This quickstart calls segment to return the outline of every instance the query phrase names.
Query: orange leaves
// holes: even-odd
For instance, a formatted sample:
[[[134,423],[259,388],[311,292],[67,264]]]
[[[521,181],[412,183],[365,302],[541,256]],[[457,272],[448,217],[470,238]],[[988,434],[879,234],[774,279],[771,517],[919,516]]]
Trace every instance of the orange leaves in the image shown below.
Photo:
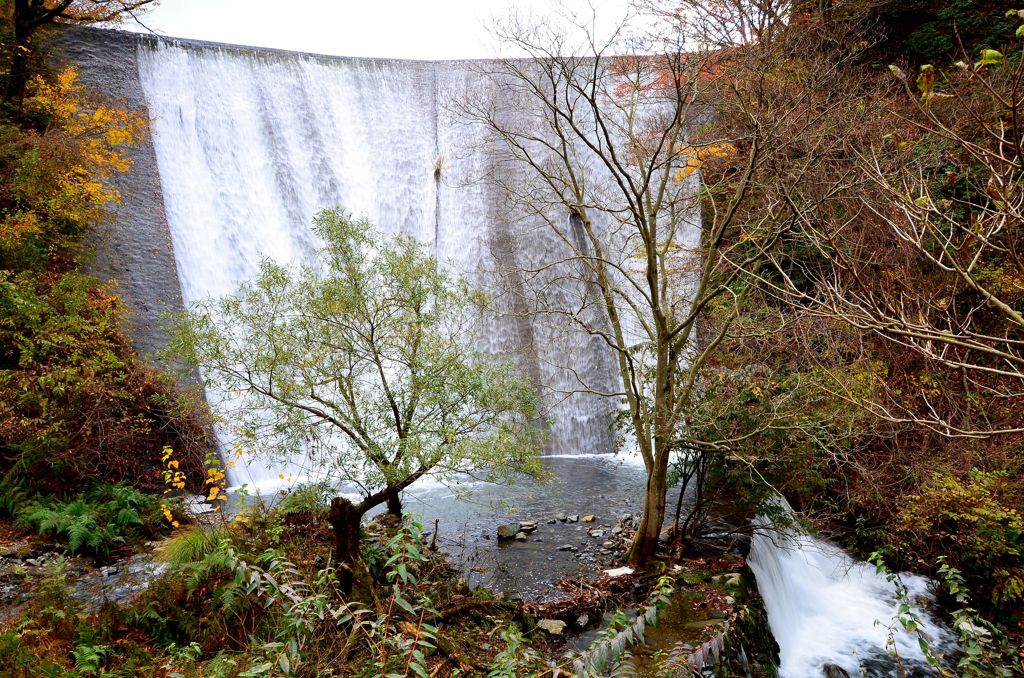
[[[732,158],[737,154],[737,149],[733,144],[726,142],[721,142],[698,148],[692,147],[686,147],[679,150],[681,157],[684,161],[684,165],[677,170],[673,180],[679,184],[699,169],[706,162],[712,159],[718,159],[727,160]]]

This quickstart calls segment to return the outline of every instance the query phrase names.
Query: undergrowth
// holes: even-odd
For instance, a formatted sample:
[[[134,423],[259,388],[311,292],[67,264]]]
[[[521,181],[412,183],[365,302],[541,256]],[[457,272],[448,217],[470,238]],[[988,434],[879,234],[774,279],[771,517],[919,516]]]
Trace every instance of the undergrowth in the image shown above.
[[[41,497],[19,504],[15,508],[16,525],[49,536],[65,540],[71,553],[82,552],[107,557],[117,545],[154,538],[166,532],[169,527],[164,519],[159,498],[124,485],[103,485],[67,500],[50,497]]]

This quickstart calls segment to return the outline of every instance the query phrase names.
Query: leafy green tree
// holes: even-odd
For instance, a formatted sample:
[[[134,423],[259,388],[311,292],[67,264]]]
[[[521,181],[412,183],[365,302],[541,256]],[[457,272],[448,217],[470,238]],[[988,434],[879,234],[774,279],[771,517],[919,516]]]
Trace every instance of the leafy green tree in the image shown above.
[[[323,243],[318,267],[289,268],[264,260],[257,278],[230,297],[205,302],[181,318],[171,349],[203,370],[209,386],[224,395],[219,408],[230,414],[236,445],[279,460],[305,448],[330,481],[358,487],[363,499],[355,504],[340,496],[333,498],[329,518],[335,534],[337,559],[351,583],[351,566],[359,557],[359,521],[368,510],[385,503],[391,513],[401,515],[400,493],[429,472],[443,478],[484,469],[492,479],[519,470],[532,471],[538,455],[533,423],[537,408],[532,387],[506,363],[473,349],[472,341],[480,316],[474,310],[475,295],[463,280],[457,280],[411,237],[400,235],[387,244],[367,221],[354,220],[341,210],[326,210],[315,218],[315,231]]]

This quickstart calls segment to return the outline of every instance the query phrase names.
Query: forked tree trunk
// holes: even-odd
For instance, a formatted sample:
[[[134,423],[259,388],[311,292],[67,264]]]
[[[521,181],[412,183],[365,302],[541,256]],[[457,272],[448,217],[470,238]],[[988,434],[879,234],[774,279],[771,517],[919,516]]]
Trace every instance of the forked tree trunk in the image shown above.
[[[365,510],[353,504],[347,499],[343,497],[335,497],[332,501],[328,515],[328,520],[334,532],[335,544],[335,555],[338,584],[342,593],[346,595],[351,593],[355,577],[355,567],[360,558],[360,526]]]
[[[400,520],[402,519],[402,504],[399,490],[393,490],[387,495],[386,504],[388,513]]]

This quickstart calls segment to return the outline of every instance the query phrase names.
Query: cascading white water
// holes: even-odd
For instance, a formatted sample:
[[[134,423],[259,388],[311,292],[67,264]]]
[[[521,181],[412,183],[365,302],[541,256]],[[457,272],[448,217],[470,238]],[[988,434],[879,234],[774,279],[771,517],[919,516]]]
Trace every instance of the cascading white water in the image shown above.
[[[789,527],[772,529],[767,519],[760,518],[754,522],[756,528],[748,561],[764,601],[770,627],[780,647],[780,678],[822,678],[827,663],[842,668],[852,677],[865,676],[876,678],[901,676],[894,660],[889,655],[889,639],[892,632],[892,646],[911,675],[939,675],[926,665],[917,634],[904,631],[896,619],[899,609],[895,586],[872,565],[855,559],[836,546]],[[935,623],[926,612],[914,607],[914,611],[924,622],[921,630],[931,641],[932,650],[939,654],[952,648],[952,635],[948,630]],[[927,578],[903,573],[900,577],[911,602],[931,599]],[[780,500],[783,510],[792,517],[791,509]]]
[[[405,232],[433,245],[436,254],[486,289],[494,255],[537,262],[560,256],[554,239],[531,238],[508,247],[500,198],[484,178],[495,170],[491,149],[482,131],[445,114],[444,101],[484,93],[500,101],[501,93],[469,63],[346,59],[158,40],[138,44],[139,76],[153,121],[153,141],[185,304],[230,293],[254,274],[261,256],[285,262],[311,263],[316,244],[311,229],[312,216],[322,208],[339,205],[358,216],[365,215],[385,232]],[[608,390],[609,379],[617,380],[605,346],[582,333],[553,340],[548,324],[509,315],[495,319],[481,344],[489,352],[514,355],[526,372],[549,388],[549,395],[574,390],[580,375]],[[614,405],[597,395],[580,394],[549,396],[549,452],[572,453],[612,452],[611,416]],[[270,488],[280,483],[278,475],[304,471],[302,455],[297,453],[292,468],[249,457],[231,472],[230,482]]]

